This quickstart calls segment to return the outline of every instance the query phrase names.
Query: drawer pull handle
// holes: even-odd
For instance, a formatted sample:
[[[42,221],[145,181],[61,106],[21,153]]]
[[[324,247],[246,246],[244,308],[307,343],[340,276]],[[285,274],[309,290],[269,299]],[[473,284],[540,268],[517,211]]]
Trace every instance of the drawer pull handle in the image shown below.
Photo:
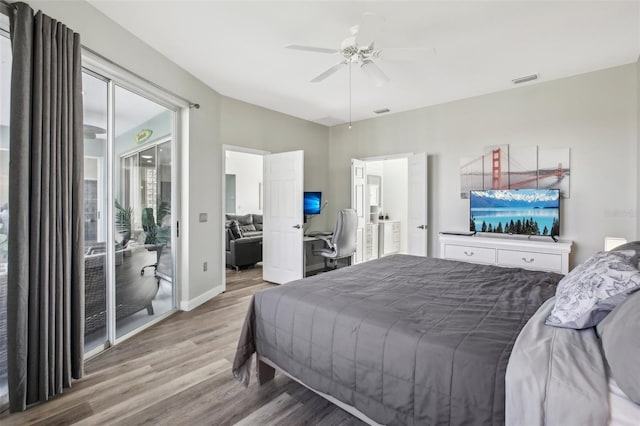
[[[533,263],[535,259],[533,258],[527,259],[523,257],[522,256],[522,260],[526,263]]]
[[[474,252],[470,252],[464,251],[464,253],[465,255],[470,257],[474,255]]]

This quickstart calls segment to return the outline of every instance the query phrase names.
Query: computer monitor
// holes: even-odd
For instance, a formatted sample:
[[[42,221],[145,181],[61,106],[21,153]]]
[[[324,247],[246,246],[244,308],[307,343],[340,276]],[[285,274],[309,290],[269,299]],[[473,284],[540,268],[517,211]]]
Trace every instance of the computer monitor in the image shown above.
[[[320,214],[321,208],[321,204],[322,192],[304,192],[303,204],[304,206],[304,215],[316,215]]]

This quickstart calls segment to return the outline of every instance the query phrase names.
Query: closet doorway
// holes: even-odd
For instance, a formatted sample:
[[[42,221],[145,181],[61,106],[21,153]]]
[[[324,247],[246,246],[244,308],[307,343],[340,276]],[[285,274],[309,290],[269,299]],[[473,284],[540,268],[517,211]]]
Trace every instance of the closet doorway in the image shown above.
[[[427,255],[427,205],[426,154],[420,153],[361,159],[352,159],[352,208],[356,210],[358,216],[357,247],[354,263],[364,262],[395,253],[403,253],[423,256]]]

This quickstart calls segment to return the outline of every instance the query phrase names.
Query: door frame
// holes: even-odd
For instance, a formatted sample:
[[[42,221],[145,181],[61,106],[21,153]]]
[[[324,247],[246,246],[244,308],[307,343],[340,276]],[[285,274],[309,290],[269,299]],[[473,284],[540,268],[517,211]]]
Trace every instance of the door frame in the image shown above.
[[[183,153],[182,142],[188,142],[188,134],[183,122],[188,123],[189,104],[151,84],[114,63],[110,63],[83,48],[82,53],[82,71],[107,83],[107,143],[106,160],[107,168],[104,172],[104,177],[114,169],[115,161],[113,147],[115,127],[115,110],[114,99],[116,86],[163,106],[172,112],[171,150],[172,154],[172,218],[174,229],[172,230],[173,308],[164,314],[121,336],[116,338],[115,307],[107,310],[107,339],[103,344],[83,353],[86,360],[124,341],[170,316],[178,310],[178,302],[183,294],[188,294],[187,286],[188,280],[183,278],[180,258],[182,251],[182,245],[188,246],[188,237],[178,238],[177,234],[184,207],[183,202],[188,205],[188,199],[182,195],[182,185],[189,180],[183,178],[183,173],[187,170],[182,166]],[[106,258],[106,297],[111,306],[115,306],[115,289],[108,284],[115,281],[115,249],[112,244],[107,244]],[[107,237],[111,239],[114,232],[113,216],[114,212],[113,203],[106,200],[105,213],[107,219]],[[106,197],[113,196],[115,189],[115,175],[111,174],[111,179],[107,179]]]
[[[351,157],[354,159],[366,162],[377,161],[391,160],[398,159],[407,159],[408,162],[411,157],[421,152],[405,152],[403,153],[399,153],[393,154],[372,156],[362,157]],[[425,184],[425,189],[427,192],[427,197],[429,194],[428,187],[429,183],[428,174],[428,169],[427,172],[427,181]],[[429,238],[427,235],[427,256],[428,256],[430,244],[429,243]],[[424,152],[428,163],[429,154],[425,151]],[[427,210],[427,226],[429,221],[430,216]],[[429,225],[427,229],[432,229]],[[408,237],[408,229],[407,231],[407,239]],[[427,204],[430,206],[430,203]],[[407,190],[408,193],[408,187]],[[408,244],[407,247],[408,250]]]
[[[225,217],[226,187],[225,183],[226,165],[226,155],[227,151],[263,156],[271,154],[271,152],[263,150],[240,146],[227,144],[222,144],[221,150],[222,154],[221,180],[220,218],[221,230],[221,234],[220,242],[222,263],[221,264],[221,274],[222,292],[226,292],[226,279],[225,236]],[[264,171],[263,173],[263,180],[264,178]]]

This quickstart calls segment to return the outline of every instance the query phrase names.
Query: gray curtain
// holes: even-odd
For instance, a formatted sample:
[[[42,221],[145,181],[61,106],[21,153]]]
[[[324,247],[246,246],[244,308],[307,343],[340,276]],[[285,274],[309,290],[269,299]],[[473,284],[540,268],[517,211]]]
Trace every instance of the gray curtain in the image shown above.
[[[83,281],[83,154],[81,48],[79,35],[39,11],[36,15],[27,4],[17,3],[11,21],[11,35],[13,58],[11,86],[8,288],[8,377],[10,411],[21,411],[34,402],[48,400],[70,386],[72,378],[81,378],[83,371],[83,346],[84,310]]]

